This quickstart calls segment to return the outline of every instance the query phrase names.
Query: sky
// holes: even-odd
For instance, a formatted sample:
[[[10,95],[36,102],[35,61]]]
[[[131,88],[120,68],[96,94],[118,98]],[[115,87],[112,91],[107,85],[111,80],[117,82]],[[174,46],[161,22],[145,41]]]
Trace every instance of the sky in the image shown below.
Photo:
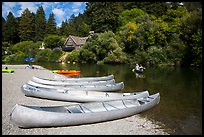
[[[20,17],[23,11],[27,8],[28,8],[30,12],[32,12],[36,14],[37,9],[41,6],[43,7],[46,16],[46,20],[48,19],[51,12],[53,12],[55,16],[55,21],[58,27],[60,27],[63,20],[64,21],[70,18],[70,17],[73,13],[77,17],[79,13],[83,14],[86,6],[86,3],[84,2],[2,2],[2,16],[5,20],[7,17],[9,12],[12,12],[15,17]]]

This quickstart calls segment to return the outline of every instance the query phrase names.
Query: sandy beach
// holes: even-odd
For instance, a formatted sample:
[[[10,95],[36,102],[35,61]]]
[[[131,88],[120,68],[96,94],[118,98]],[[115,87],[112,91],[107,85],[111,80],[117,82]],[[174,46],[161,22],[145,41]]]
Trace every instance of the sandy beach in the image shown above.
[[[144,118],[141,118],[139,114],[126,118],[106,122],[76,126],[59,127],[45,128],[39,128],[23,129],[16,126],[11,123],[10,118],[10,114],[13,107],[16,104],[34,105],[45,106],[72,104],[76,102],[68,102],[56,101],[41,99],[37,98],[27,97],[21,92],[21,86],[27,82],[32,79],[32,76],[37,76],[47,78],[52,78],[56,75],[49,70],[43,68],[40,66],[35,66],[40,69],[25,69],[25,65],[2,65],[2,68],[5,68],[6,66],[11,69],[14,69],[15,73],[2,73],[2,134],[5,135],[167,135],[163,128],[156,124]]]

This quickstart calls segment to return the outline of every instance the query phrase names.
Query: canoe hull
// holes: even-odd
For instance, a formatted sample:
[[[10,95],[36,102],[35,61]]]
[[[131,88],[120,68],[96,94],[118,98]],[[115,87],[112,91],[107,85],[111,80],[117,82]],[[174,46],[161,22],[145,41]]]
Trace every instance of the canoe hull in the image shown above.
[[[65,92],[67,91],[62,92],[62,91],[46,89],[38,88],[27,85],[23,85],[21,88],[23,93],[27,96],[42,98],[47,99],[63,101],[74,102],[85,102],[104,101],[108,101],[120,99],[134,99],[143,97],[147,97],[149,96],[149,92],[147,91],[142,92],[126,93],[106,92],[88,91],[71,91]]]
[[[124,83],[122,82],[113,84],[101,85],[75,85],[71,86],[67,85],[69,86],[64,85],[66,86],[61,86],[47,85],[34,82],[30,81],[26,84],[28,84],[32,86],[44,88],[53,89],[69,90],[76,91],[76,90],[91,91],[115,91],[122,90],[124,87]]]
[[[50,85],[63,86],[67,86],[82,85],[99,85],[114,84],[115,82],[115,80],[114,79],[103,81],[76,81],[78,82],[72,81],[66,81],[60,80],[62,81],[58,80],[59,81],[55,80],[52,80],[44,79],[33,76],[32,79],[32,81],[37,83]]]
[[[32,107],[27,107],[23,105],[15,105],[10,115],[10,120],[11,118],[12,123],[20,127],[24,128],[45,127],[67,126],[78,125],[96,123],[119,119],[131,116],[140,113],[149,109],[153,107],[159,103],[160,98],[159,94],[151,103],[148,103],[144,105],[139,105],[134,107],[130,107],[113,110],[105,111],[101,111],[89,113],[68,113],[45,111],[39,110],[42,108],[34,109],[30,108]],[[50,107],[46,107],[47,110]],[[99,103],[101,102],[96,102]]]
[[[113,73],[112,75],[97,77],[85,77],[75,78],[61,77],[55,77],[55,80],[72,81],[78,82],[81,81],[104,81],[114,79]]]

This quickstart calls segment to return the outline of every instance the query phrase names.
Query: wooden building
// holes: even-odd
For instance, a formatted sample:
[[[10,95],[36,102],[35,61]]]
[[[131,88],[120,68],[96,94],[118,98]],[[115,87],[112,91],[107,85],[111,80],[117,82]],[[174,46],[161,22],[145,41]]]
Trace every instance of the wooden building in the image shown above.
[[[80,37],[69,35],[65,42],[64,43],[63,47],[62,45],[62,50],[68,52],[70,52],[75,49],[78,50],[84,45],[82,44],[86,44],[85,43],[88,38],[89,37]]]

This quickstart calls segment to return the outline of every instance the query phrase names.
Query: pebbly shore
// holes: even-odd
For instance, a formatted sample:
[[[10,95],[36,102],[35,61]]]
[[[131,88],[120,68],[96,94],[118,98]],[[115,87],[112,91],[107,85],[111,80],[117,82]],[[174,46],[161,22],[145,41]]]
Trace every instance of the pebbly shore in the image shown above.
[[[35,76],[47,78],[52,78],[57,75],[51,72],[51,71],[44,68],[40,66],[34,66],[39,69],[25,69],[25,65],[2,65],[2,68],[8,67],[10,69],[14,69],[14,73],[2,73],[2,134],[5,135],[168,135],[162,127],[149,120],[140,117],[140,114],[125,118],[106,122],[92,124],[73,126],[62,127],[40,128],[23,129],[16,126],[11,123],[10,118],[10,114],[12,109],[15,104],[35,105],[42,106],[48,106],[73,104],[76,102],[69,102],[55,101],[30,97],[26,97],[21,91],[21,86],[30,80]]]

